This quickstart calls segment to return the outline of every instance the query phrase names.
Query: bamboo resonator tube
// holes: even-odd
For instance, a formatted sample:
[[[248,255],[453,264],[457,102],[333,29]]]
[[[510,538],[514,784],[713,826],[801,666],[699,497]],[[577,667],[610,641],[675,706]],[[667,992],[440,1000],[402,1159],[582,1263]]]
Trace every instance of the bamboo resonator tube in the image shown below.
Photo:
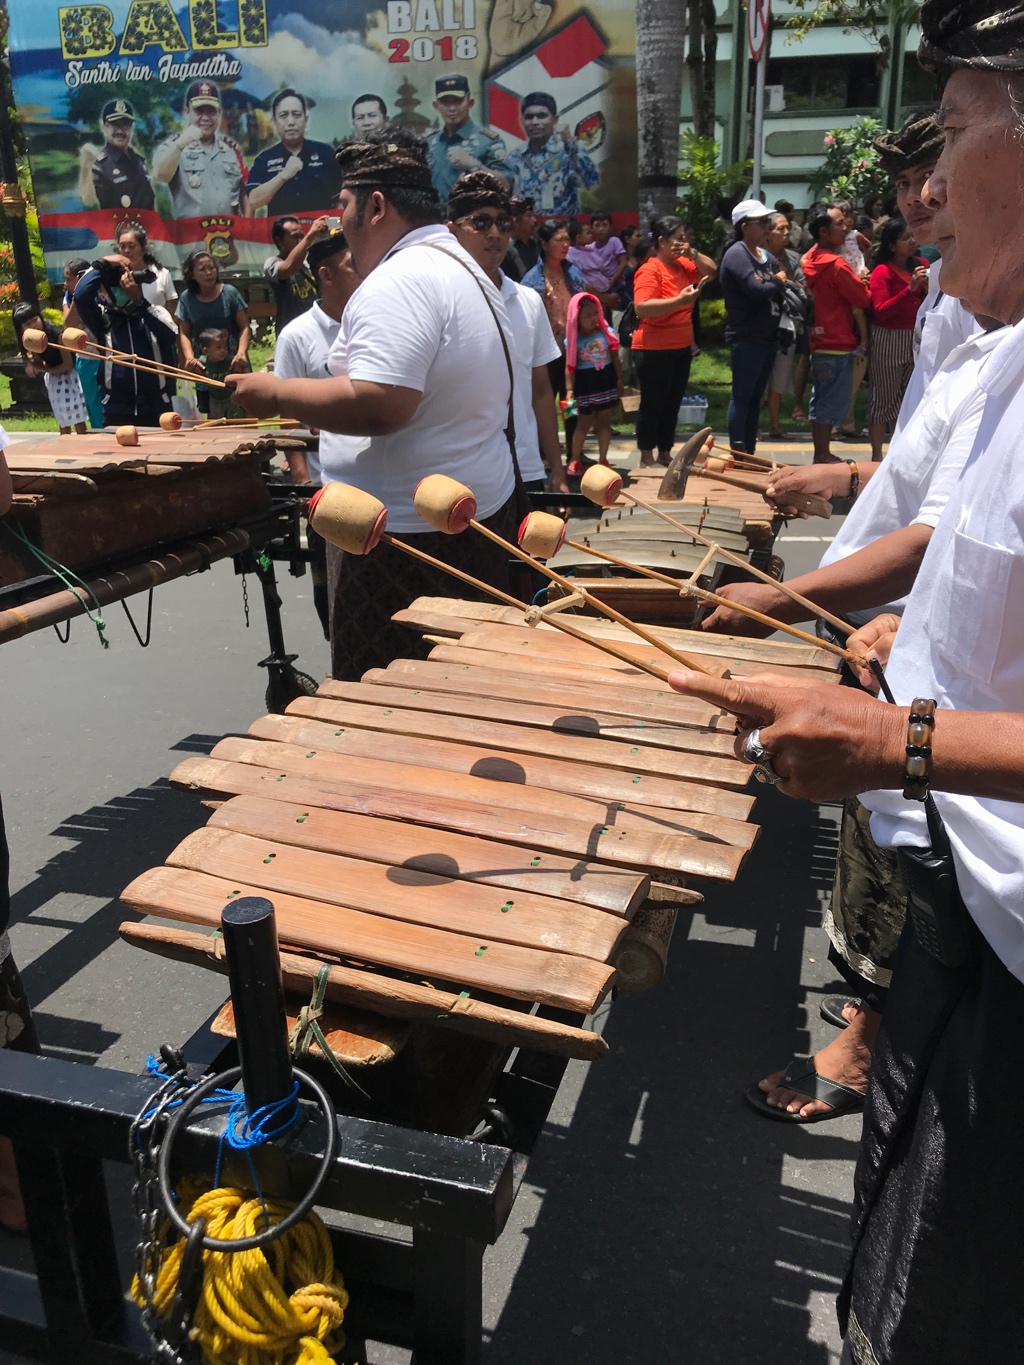
[[[209,378],[192,372],[180,367],[168,365],[154,359],[130,354],[91,340],[84,330],[77,328],[65,328],[60,342],[51,342],[46,332],[36,329],[26,329],[22,336],[22,345],[31,354],[42,354],[50,346],[77,356],[107,359],[131,369],[186,381],[196,382],[223,389],[229,387],[222,381]]]
[[[527,614],[531,611],[529,604],[413,546],[386,533],[387,510],[379,500],[362,490],[340,483],[329,483],[315,494],[309,503],[309,522],[315,531],[347,553],[359,555],[368,554],[382,541],[421,561],[454,577],[479,591]],[[599,641],[558,614],[552,613],[543,618],[560,631],[595,647],[631,667],[637,667],[664,682],[668,681],[669,671],[658,664],[639,660],[610,641]],[[475,511],[475,502],[463,485],[456,485],[461,503],[457,520],[452,521],[453,506],[449,506],[444,519],[445,525],[455,525],[464,517],[466,526],[470,525],[469,506]],[[532,564],[534,560],[518,552]]]
[[[639,497],[631,491],[624,490],[622,476],[610,467],[596,465],[588,469],[581,481],[581,492],[596,505],[606,508],[613,507],[621,496],[634,505],[653,514],[715,552],[725,560],[736,565],[754,577],[770,585],[806,609],[811,616],[826,620],[845,636],[852,634],[853,626],[790,588],[783,582],[756,568],[747,561],[718,545],[699,530],[684,524],[655,504]]]

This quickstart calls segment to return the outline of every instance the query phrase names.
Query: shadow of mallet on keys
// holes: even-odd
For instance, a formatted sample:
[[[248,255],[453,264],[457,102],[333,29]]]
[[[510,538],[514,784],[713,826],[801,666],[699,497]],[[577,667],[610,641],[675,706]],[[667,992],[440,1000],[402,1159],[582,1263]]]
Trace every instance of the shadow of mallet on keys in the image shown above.
[[[543,619],[558,630],[666,683],[670,672],[656,661],[645,660],[579,628],[559,614],[560,609],[585,599],[571,583],[549,570],[530,555],[475,522],[476,500],[466,486],[439,474],[422,480],[415,493],[417,510],[427,523],[445,534],[457,534],[474,526],[516,556],[567,587],[572,597],[539,609],[385,532],[387,513],[384,503],[364,491],[341,483],[328,483],[310,499],[309,522],[315,531],[347,554],[366,555],[381,541],[524,613],[528,625]],[[683,655],[594,598],[595,607],[640,635],[646,642],[688,668],[709,674],[713,670]],[[544,547],[553,554],[551,528],[544,527]],[[557,517],[548,518],[558,525],[559,534],[564,535],[564,525]]]

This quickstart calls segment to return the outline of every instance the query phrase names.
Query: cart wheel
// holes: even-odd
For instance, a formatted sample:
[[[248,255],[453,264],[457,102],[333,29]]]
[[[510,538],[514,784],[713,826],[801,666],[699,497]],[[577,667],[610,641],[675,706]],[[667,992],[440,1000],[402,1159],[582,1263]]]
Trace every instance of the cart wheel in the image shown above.
[[[301,696],[315,696],[318,690],[318,685],[315,679],[306,673],[289,666],[271,673],[265,695],[265,701],[268,713],[284,713],[290,702]]]
[[[784,560],[779,555],[772,555],[769,559],[766,568],[766,572],[772,577],[778,581],[784,580],[785,568]]]

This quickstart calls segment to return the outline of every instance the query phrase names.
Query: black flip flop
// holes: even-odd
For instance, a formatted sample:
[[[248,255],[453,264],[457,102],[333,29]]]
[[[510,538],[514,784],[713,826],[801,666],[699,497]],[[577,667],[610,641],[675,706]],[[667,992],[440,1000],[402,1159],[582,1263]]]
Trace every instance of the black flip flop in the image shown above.
[[[823,998],[820,1004],[820,1014],[823,1019],[841,1029],[848,1027],[848,1020],[844,1017],[842,1012],[845,1007],[852,1006],[860,1006],[862,1002],[857,998],[846,996],[830,996]]]
[[[779,1088],[788,1088],[806,1096],[810,1100],[820,1100],[831,1107],[827,1112],[805,1116],[769,1105],[765,1095],[756,1084],[744,1092],[744,1098],[759,1114],[777,1121],[800,1124],[807,1124],[830,1120],[844,1114],[862,1111],[864,1104],[864,1094],[820,1075],[814,1070],[813,1057],[794,1057],[788,1065],[779,1083]]]

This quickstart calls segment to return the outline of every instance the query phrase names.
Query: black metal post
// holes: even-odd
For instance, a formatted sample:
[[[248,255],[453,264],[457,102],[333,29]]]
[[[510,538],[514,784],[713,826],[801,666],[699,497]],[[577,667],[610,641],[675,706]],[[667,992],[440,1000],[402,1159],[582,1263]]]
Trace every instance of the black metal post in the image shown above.
[[[291,1093],[294,1082],[288,1046],[284,996],[273,905],[263,897],[243,897],[223,907],[221,924],[224,937],[242,1078],[248,1112],[282,1101]]]
[[[0,82],[0,178],[5,184],[2,203],[7,215],[10,226],[17,281],[22,300],[38,307],[39,303],[26,220],[26,204],[19,186],[17,162],[10,119],[10,87],[5,77]]]

